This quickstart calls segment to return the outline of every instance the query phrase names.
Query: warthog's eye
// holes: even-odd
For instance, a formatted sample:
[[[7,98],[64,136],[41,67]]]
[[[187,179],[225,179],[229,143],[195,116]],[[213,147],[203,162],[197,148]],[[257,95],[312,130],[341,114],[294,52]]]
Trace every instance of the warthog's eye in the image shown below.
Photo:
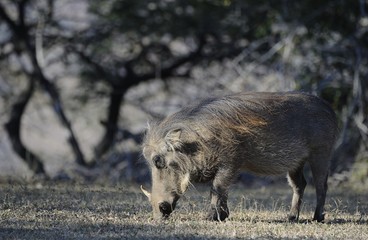
[[[158,155],[157,155],[153,157],[153,162],[155,166],[159,169],[161,169],[165,167],[165,161],[163,157]]]
[[[172,169],[177,170],[181,169],[180,168],[178,163],[176,162],[170,162],[169,165]]]

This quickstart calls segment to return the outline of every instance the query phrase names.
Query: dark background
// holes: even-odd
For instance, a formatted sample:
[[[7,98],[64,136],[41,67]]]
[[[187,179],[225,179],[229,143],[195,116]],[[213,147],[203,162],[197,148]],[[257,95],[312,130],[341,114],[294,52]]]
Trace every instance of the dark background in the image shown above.
[[[0,176],[4,179],[30,179],[34,176],[44,176],[48,178],[114,182],[125,181],[145,182],[149,179],[139,145],[148,119],[166,116],[193,100],[215,94],[243,91],[305,91],[322,97],[332,105],[338,116],[341,131],[332,160],[331,174],[336,182],[349,182],[362,185],[367,184],[368,168],[368,102],[367,57],[368,29],[367,2],[363,0],[294,1],[290,0],[265,1],[261,0],[158,0],[104,0],[0,0]],[[257,180],[244,174],[240,179],[246,182],[272,182],[273,178]]]

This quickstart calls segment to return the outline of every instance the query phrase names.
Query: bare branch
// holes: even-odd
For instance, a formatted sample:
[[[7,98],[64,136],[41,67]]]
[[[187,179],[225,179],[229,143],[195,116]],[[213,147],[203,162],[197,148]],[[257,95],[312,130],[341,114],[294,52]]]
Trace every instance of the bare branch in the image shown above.
[[[43,47],[43,34],[45,21],[44,23],[44,17],[42,13],[40,14],[39,14],[37,27],[35,37],[35,44],[36,58],[38,63],[42,69],[44,68],[45,64],[44,60]]]
[[[69,51],[76,53],[81,59],[83,61],[89,65],[94,69],[97,76],[108,82],[109,84],[114,86],[115,84],[115,82],[116,76],[115,76],[107,71],[106,71],[104,67],[95,61],[89,56],[84,52],[77,49],[73,46],[70,46],[66,49]]]
[[[162,68],[161,71],[161,75],[160,73],[161,78],[166,78],[172,76],[174,71],[178,68],[186,63],[193,62],[194,62],[201,57],[201,52],[206,42],[204,38],[205,37],[200,37],[199,40],[198,46],[196,50],[186,56],[176,59],[173,63],[168,66]],[[136,76],[135,78],[131,78],[137,82],[139,82],[147,80],[152,79],[156,76],[156,72],[154,70],[153,72],[141,75],[142,76]]]

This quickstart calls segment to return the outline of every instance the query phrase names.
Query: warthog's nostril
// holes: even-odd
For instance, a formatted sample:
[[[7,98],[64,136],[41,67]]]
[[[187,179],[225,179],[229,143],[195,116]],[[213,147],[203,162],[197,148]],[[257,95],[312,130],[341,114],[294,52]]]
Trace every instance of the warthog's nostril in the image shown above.
[[[168,217],[172,211],[172,207],[171,204],[170,204],[167,202],[163,202],[159,204],[159,209],[162,214],[166,217]]]

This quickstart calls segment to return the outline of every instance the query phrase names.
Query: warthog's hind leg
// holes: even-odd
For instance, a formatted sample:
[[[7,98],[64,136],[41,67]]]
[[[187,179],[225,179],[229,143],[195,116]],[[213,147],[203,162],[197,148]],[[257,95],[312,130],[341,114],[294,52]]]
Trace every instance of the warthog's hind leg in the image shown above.
[[[293,171],[288,172],[288,181],[293,190],[293,194],[290,212],[288,218],[291,221],[296,221],[298,220],[303,196],[306,185],[306,181],[304,177],[303,170],[304,164],[297,169]]]
[[[316,160],[311,162],[311,169],[313,177],[316,190],[317,203],[314,215],[313,220],[320,222],[324,221],[324,208],[327,190],[328,189],[327,182],[329,170],[329,166],[328,161],[322,162],[324,161],[317,161],[324,158],[328,158],[328,156],[318,156],[320,157],[314,159]]]

